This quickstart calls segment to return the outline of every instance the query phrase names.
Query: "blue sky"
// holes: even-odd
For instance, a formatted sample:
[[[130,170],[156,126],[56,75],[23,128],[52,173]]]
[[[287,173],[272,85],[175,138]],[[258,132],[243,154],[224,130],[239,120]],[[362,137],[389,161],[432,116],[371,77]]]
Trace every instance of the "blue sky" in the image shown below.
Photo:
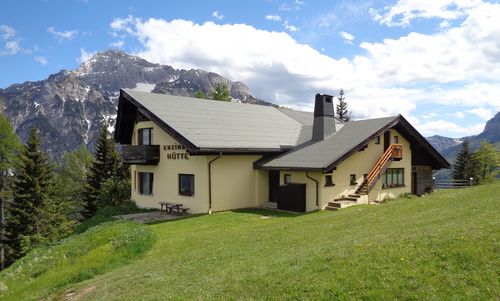
[[[96,52],[114,48],[138,55],[153,62],[172,65],[177,68],[199,68],[219,73],[235,81],[243,81],[257,97],[297,109],[312,110],[314,93],[336,93],[343,88],[355,117],[364,118],[403,114],[425,135],[437,134],[454,137],[460,137],[479,133],[487,120],[500,110],[500,25],[500,3],[476,0],[324,1],[290,0],[232,1],[146,1],[48,0],[18,1],[6,0],[1,3],[3,13],[0,23],[0,88],[25,81],[42,79],[62,69],[74,69]]]

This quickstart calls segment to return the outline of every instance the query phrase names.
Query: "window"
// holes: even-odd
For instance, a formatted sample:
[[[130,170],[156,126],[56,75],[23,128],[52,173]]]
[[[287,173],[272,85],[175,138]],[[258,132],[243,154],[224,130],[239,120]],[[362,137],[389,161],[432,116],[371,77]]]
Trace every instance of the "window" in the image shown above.
[[[393,141],[394,144],[398,144],[399,142],[398,136],[394,136],[393,139],[394,143]]]
[[[194,175],[192,174],[179,174],[179,193],[180,195],[189,196],[193,196],[195,192],[194,187],[195,189],[195,184]]]
[[[138,173],[139,177],[139,192],[140,194],[149,195],[153,194],[153,173],[145,172],[140,172]]]
[[[292,179],[291,181],[291,174],[284,174],[284,183],[285,185],[291,183]]]
[[[350,185],[355,185],[357,184],[356,179],[356,174],[351,174],[350,177]]]
[[[380,135],[376,137],[375,140],[375,144],[380,144]]]
[[[138,145],[151,145],[152,143],[152,128],[144,128],[138,130]]]
[[[382,176],[382,187],[385,188],[393,187],[404,186],[404,169],[402,168],[390,168],[386,170],[386,171]]]
[[[325,186],[334,186],[332,175],[325,175]]]

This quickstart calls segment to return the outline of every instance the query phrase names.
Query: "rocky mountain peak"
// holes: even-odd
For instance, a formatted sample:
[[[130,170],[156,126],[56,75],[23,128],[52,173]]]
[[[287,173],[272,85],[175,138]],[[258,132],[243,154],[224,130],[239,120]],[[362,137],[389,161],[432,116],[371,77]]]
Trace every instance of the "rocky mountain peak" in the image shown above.
[[[149,62],[139,57],[116,50],[108,50],[96,54],[74,70],[63,70],[50,76],[44,80],[11,85],[5,89],[0,89],[0,112],[10,118],[17,132],[24,141],[31,127],[39,127],[43,140],[42,147],[54,157],[59,157],[66,151],[74,149],[83,143],[92,150],[100,129],[105,122],[113,127],[116,114],[119,89],[138,89],[176,95],[192,96],[200,90],[209,96],[217,84],[225,84],[230,91],[232,97],[242,102],[271,105],[254,97],[246,85],[240,82],[234,82],[217,74],[199,69],[184,70]]]

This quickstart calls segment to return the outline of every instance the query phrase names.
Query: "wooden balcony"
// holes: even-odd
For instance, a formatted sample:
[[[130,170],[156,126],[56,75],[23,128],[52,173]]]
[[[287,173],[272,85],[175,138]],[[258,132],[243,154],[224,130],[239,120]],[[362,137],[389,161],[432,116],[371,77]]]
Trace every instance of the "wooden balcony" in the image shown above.
[[[157,165],[160,159],[160,145],[122,145],[122,151],[123,163],[127,164],[146,165]]]
[[[393,144],[392,147],[392,157],[394,161],[398,161],[402,159],[403,157],[403,146],[400,144]]]

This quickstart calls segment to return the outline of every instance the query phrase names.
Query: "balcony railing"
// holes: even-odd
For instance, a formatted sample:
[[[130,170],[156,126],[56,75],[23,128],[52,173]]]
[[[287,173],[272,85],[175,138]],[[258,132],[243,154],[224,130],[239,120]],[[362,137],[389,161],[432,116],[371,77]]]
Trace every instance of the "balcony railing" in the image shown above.
[[[122,150],[123,162],[126,164],[149,165],[157,165],[160,159],[160,145],[123,145]]]

